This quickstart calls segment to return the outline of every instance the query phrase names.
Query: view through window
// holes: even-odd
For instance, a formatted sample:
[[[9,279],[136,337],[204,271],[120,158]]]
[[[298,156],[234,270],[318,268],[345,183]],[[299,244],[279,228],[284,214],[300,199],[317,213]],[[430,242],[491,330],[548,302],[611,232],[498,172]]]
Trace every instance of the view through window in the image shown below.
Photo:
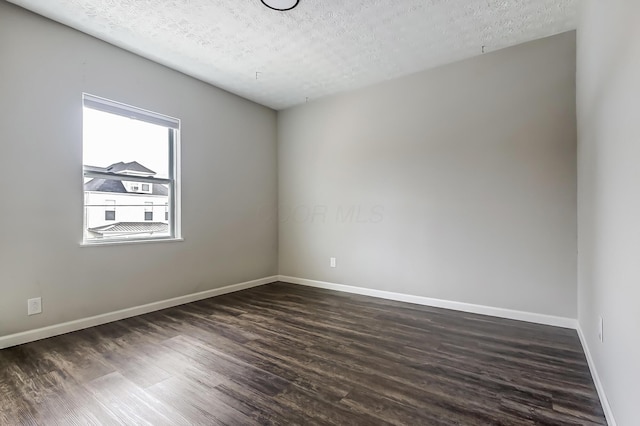
[[[84,243],[91,243],[122,240],[157,239],[169,239],[179,237],[177,181],[177,151],[179,120],[127,105],[85,94],[83,100],[83,158],[84,180]]]

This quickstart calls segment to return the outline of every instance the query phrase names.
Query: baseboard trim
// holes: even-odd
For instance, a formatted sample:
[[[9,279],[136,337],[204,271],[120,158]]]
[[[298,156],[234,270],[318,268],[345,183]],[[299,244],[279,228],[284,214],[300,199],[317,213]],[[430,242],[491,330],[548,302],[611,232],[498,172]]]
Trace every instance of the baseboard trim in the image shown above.
[[[577,332],[584,351],[591,374],[606,418],[607,422],[609,426],[616,426],[617,424],[614,418],[612,409],[607,398],[594,361],[592,356],[585,336],[579,323],[577,324]]]
[[[494,307],[432,298],[392,292],[352,286],[300,278],[280,275],[279,281],[295,284],[363,295],[386,299],[428,306],[497,317],[565,328],[573,329],[577,329],[577,320],[575,319]]]
[[[6,348],[43,339],[83,329],[116,321],[156,311],[213,297],[263,285],[278,281],[278,275],[227,286],[142,305],[81,319],[5,336],[0,336],[0,349]]]

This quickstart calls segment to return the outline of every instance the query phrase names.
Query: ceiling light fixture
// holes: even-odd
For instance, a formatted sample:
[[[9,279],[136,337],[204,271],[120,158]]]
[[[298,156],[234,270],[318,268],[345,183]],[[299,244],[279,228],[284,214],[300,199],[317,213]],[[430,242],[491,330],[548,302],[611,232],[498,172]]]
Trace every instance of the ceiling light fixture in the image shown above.
[[[274,10],[281,11],[286,11],[290,10],[294,8],[299,4],[299,0],[261,0],[262,3],[267,7]]]

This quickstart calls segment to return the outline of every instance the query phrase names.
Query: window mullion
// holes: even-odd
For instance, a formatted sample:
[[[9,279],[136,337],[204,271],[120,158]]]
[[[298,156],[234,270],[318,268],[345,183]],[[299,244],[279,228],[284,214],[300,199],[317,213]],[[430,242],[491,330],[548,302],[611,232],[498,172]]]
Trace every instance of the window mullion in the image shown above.
[[[175,170],[176,166],[175,161],[175,154],[174,150],[176,145],[175,140],[176,133],[174,129],[168,128],[168,133],[169,165],[170,163],[169,172],[169,180],[171,181],[169,185],[169,220],[169,230],[172,237],[176,235],[176,208],[175,195],[176,197],[175,184]]]

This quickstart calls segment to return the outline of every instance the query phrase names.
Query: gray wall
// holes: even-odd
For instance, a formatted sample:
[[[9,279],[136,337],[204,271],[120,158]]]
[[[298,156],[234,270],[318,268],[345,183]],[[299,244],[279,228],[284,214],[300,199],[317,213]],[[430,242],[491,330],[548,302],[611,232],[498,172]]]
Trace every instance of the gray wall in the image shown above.
[[[277,274],[277,180],[276,113],[14,6],[0,0],[0,197],[0,336]],[[83,203],[81,170],[82,124],[81,95],[83,91],[182,118],[183,242],[81,248]],[[43,296],[44,314],[31,317],[26,316],[26,298]]]
[[[632,1],[605,2],[589,0],[584,2],[578,30],[578,172],[579,268],[578,279],[579,321],[618,425],[637,425],[640,399],[640,95],[640,3]],[[598,325],[600,315],[604,321],[604,343],[598,340]]]
[[[280,274],[408,294],[576,318],[576,133],[575,110],[575,32],[571,32],[506,49],[348,94],[311,103],[279,113]],[[329,268],[329,257],[337,257],[337,268]]]

